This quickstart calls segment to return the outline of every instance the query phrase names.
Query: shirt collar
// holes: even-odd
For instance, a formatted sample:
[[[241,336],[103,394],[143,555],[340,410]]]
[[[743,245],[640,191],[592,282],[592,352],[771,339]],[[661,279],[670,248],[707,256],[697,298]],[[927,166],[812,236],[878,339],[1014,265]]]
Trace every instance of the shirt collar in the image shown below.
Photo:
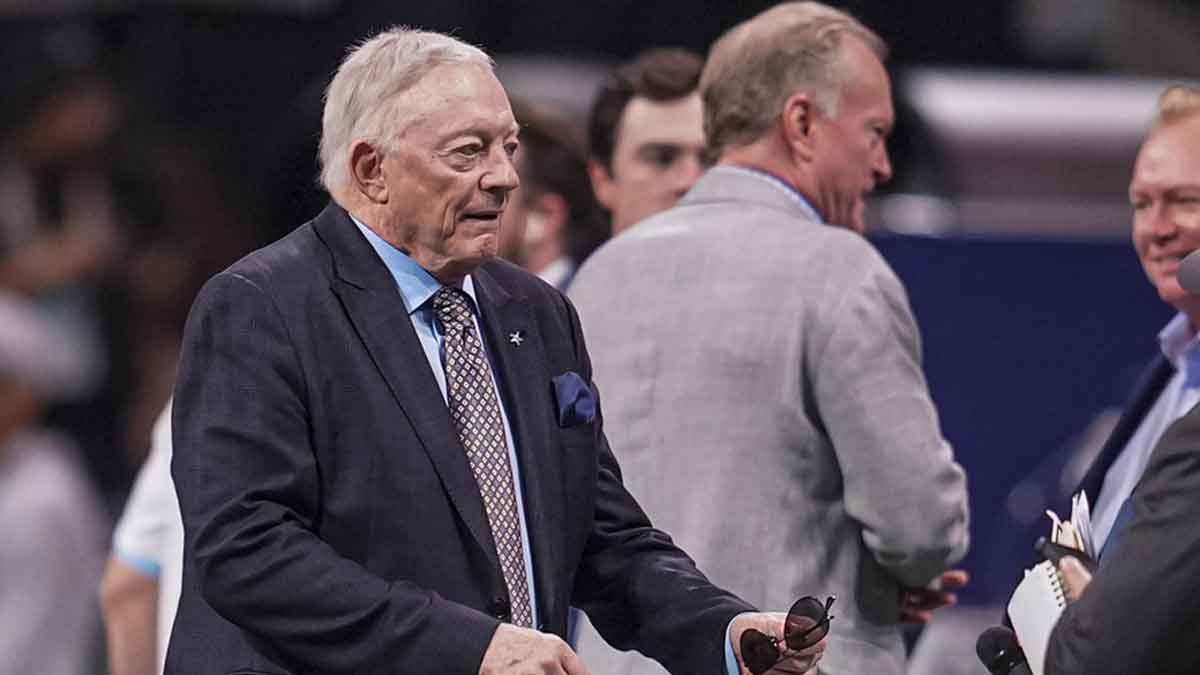
[[[382,260],[396,282],[407,311],[410,315],[419,311],[443,285],[406,254],[389,243],[351,214],[353,221]],[[468,275],[463,279],[462,290],[472,300],[469,304],[474,312],[477,304],[472,277]]]
[[[759,168],[733,164],[724,164],[713,168],[712,171],[729,171],[752,177],[769,184],[785,192],[806,214],[810,220],[820,224],[825,224],[823,217],[801,192],[793,185],[780,177],[772,173]]]
[[[1188,386],[1195,386],[1200,385],[1200,335],[1194,332],[1186,315],[1179,312],[1158,334],[1161,350],[1177,371],[1187,373]],[[1196,376],[1192,377],[1192,371],[1196,371]]]

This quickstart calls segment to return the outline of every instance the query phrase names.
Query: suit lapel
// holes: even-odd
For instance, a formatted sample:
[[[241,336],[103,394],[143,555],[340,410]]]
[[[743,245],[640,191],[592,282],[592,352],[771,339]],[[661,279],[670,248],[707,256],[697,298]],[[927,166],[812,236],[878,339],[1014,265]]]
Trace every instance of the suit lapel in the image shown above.
[[[1168,381],[1175,371],[1173,367],[1164,355],[1159,353],[1151,362],[1140,377],[1132,398],[1098,456],[1082,479],[1078,488],[1086,491],[1090,502],[1094,505],[1109,468],[1122,451],[1157,399]]]
[[[446,492],[474,540],[498,571],[500,565],[478,487],[424,352],[392,278],[381,260],[342,208],[331,204],[315,223],[317,233],[330,249],[334,266],[333,290],[340,299],[371,357],[404,414],[414,429],[440,478]]]
[[[483,267],[472,274],[479,300],[482,327],[515,439],[520,470],[526,520],[531,545],[539,614],[543,621],[556,615],[554,590],[552,586],[559,557],[557,552],[558,534],[564,530],[563,515],[565,500],[560,449],[554,434],[556,423],[552,415],[551,378],[544,344],[527,298],[511,296]]]

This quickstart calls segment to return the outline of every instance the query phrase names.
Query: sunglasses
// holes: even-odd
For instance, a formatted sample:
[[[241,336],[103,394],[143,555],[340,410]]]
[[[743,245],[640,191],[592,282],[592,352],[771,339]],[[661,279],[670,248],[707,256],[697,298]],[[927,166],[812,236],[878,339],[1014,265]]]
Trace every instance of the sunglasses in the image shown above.
[[[823,604],[815,597],[807,596],[796,601],[786,615],[783,638],[775,638],[752,628],[744,631],[740,637],[741,656],[746,666],[753,675],[760,675],[768,671],[783,659],[784,653],[779,646],[782,642],[788,650],[799,651],[815,645],[828,634],[830,623],[834,617],[828,613],[837,597],[830,595]]]

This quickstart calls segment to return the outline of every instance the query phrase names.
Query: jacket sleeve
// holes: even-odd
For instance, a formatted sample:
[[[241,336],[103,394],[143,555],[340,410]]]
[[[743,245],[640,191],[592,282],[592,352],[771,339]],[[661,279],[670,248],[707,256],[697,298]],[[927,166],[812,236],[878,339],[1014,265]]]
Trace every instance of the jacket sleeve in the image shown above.
[[[1053,631],[1046,655],[1045,674],[1054,675],[1102,673],[1195,673],[1200,665],[1194,646],[1200,637],[1200,606],[1194,600],[1200,593],[1200,576],[1196,570],[1196,560],[1200,559],[1200,535],[1196,529],[1200,518],[1200,408],[1195,408],[1171,426],[1157,445],[1132,497],[1134,514],[1113,551],[1107,554],[1093,579],[1079,599],[1066,608]]]
[[[317,534],[321,510],[320,470],[312,445],[306,387],[300,359],[282,313],[259,281],[227,272],[211,280],[197,297],[186,327],[173,415],[175,450],[172,467],[185,528],[185,554],[202,597],[219,615],[239,627],[256,648],[293,671],[331,673],[425,673],[436,663],[438,672],[475,675],[498,621],[405,581],[386,581],[336,551]]]
[[[922,373],[919,335],[904,289],[892,270],[866,242],[856,242],[838,267],[850,275],[836,297],[821,310],[824,314],[806,323],[819,328],[808,354],[812,395],[843,472],[846,512],[861,524],[864,543],[878,562],[906,586],[922,586],[965,555],[968,543],[968,511],[965,476],[941,434],[939,422]]]

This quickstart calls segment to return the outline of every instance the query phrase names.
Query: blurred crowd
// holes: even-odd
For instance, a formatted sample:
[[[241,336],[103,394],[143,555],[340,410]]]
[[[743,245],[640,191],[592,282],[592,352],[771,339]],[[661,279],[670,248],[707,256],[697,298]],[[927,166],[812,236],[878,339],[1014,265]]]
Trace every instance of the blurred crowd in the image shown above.
[[[6,70],[0,113],[0,399],[0,525],[13,539],[0,556],[3,581],[0,585],[0,661],[5,672],[78,673],[79,664],[101,664],[94,597],[115,514],[149,445],[150,427],[172,389],[181,328],[190,300],[203,279],[247,249],[250,242],[222,202],[202,162],[174,138],[137,126],[120,84],[106,68],[95,35],[84,27],[53,25],[9,35],[3,53],[21,66]]]

